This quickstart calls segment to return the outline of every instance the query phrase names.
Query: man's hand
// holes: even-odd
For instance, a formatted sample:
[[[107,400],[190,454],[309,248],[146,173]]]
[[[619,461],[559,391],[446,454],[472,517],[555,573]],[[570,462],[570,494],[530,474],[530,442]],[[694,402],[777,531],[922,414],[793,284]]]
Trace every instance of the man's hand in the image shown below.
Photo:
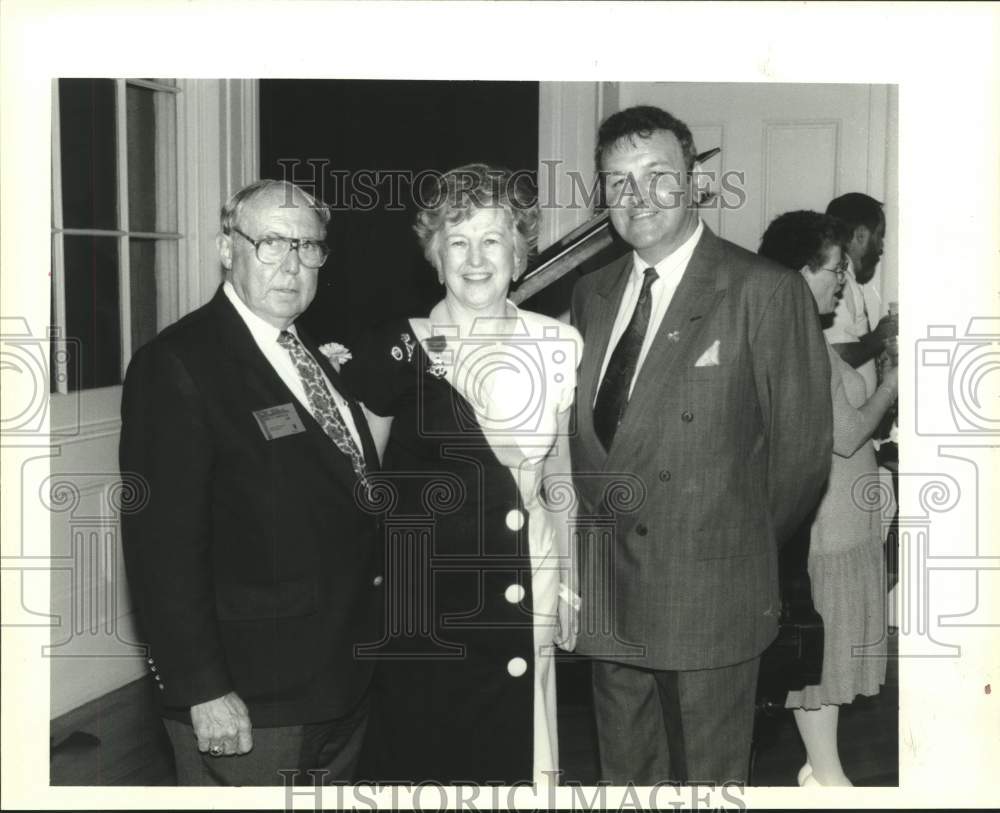
[[[242,754],[248,753],[253,748],[252,727],[247,707],[235,692],[230,692],[223,696],[191,707],[191,719],[199,750],[204,753],[210,753],[214,756]]]

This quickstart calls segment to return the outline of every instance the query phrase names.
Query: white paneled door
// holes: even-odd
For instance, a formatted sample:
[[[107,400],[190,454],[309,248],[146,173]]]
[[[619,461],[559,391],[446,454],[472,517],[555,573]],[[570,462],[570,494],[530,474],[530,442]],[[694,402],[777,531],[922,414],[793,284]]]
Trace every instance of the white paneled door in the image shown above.
[[[891,145],[886,142],[889,129],[889,87],[872,85],[723,83],[620,83],[616,93],[604,93],[604,98],[617,99],[615,110],[648,103],[662,108],[689,124],[699,152],[720,146],[723,152],[706,163],[705,170],[715,173],[718,197],[702,214],[707,224],[721,236],[754,251],[767,224],[778,214],[795,209],[823,210],[832,198],[847,192],[863,192],[891,205],[895,198],[886,170]],[[895,288],[895,259],[887,253],[882,283]],[[896,213],[889,209],[890,228]]]

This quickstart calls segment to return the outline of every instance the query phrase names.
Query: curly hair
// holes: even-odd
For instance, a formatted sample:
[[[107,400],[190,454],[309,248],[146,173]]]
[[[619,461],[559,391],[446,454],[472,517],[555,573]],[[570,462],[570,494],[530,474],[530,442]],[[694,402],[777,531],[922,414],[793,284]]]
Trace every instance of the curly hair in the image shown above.
[[[636,106],[612,114],[599,127],[595,152],[595,166],[599,173],[602,169],[603,160],[608,151],[622,139],[628,139],[633,143],[636,138],[649,138],[655,131],[659,130],[671,132],[679,142],[684,156],[685,168],[688,173],[692,171],[697,153],[691,132],[687,125],[666,111],[654,106]]]
[[[798,210],[779,215],[768,226],[762,238],[758,254],[772,260],[793,271],[798,271],[806,266],[816,271],[821,267],[829,248],[835,245],[844,250],[851,235],[846,224],[830,215],[806,210]]]
[[[319,218],[325,230],[331,218],[329,207],[324,203],[308,193],[300,187],[288,181],[269,179],[261,179],[246,186],[235,192],[220,210],[220,225],[222,234],[227,235],[231,234],[244,207],[258,195],[275,188],[286,188],[286,202],[288,206],[293,206],[292,199],[296,192],[303,197]]]
[[[847,225],[852,232],[859,226],[864,226],[873,232],[881,225],[885,223],[885,217],[881,202],[863,193],[852,192],[837,197],[828,204],[826,213],[839,219]]]
[[[537,196],[530,174],[525,171],[516,172],[482,163],[461,166],[435,177],[433,187],[426,196],[421,189],[421,204],[413,227],[427,260],[436,269],[440,270],[439,236],[447,226],[470,219],[482,208],[499,208],[505,212],[514,240],[516,254],[525,261],[536,251],[539,220]]]

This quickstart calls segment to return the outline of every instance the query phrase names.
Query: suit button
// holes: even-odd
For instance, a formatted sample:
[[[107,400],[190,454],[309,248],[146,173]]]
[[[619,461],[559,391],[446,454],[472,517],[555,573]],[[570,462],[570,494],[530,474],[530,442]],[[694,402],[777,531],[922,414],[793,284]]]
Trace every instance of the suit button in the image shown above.
[[[507,670],[510,675],[514,677],[519,677],[525,674],[527,670],[527,662],[522,657],[515,657],[510,660],[507,665]]]
[[[163,684],[159,682],[158,686],[159,690],[163,691],[165,688]]]
[[[374,577],[372,582],[373,586],[378,587],[382,585],[384,581],[383,575],[378,575]]]
[[[512,604],[516,604],[524,599],[525,595],[525,590],[523,586],[515,583],[508,586],[505,591],[504,594],[506,601]]]
[[[507,527],[512,531],[518,531],[524,526],[524,513],[517,509],[512,509],[506,514],[505,521]]]
[[[682,413],[681,417],[684,422],[689,422],[693,421],[693,414],[689,411],[686,410]]]
[[[155,665],[150,667],[152,673],[156,673],[157,671],[157,669]]]
[[[154,659],[150,657],[151,658],[147,658],[147,663],[151,665],[154,663]]]
[[[670,480],[671,476],[671,471],[663,469],[665,470],[660,470],[659,474],[659,478],[661,482],[666,482]]]
[[[642,536],[646,536],[648,532],[648,529],[646,525],[640,523],[636,527],[636,531],[637,535]]]

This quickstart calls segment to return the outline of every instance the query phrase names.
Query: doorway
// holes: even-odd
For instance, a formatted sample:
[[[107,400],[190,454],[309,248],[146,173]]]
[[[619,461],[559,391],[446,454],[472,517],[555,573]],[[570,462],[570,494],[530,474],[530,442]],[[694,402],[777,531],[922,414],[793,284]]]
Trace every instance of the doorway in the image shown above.
[[[397,317],[425,313],[442,294],[433,270],[424,258],[411,228],[419,196],[411,183],[420,173],[441,172],[467,163],[484,162],[535,174],[538,164],[539,85],[534,82],[327,80],[260,80],[261,176],[295,181],[333,207],[327,235],[332,254],[321,272],[316,299],[301,320],[315,340],[350,343],[364,328]]]

